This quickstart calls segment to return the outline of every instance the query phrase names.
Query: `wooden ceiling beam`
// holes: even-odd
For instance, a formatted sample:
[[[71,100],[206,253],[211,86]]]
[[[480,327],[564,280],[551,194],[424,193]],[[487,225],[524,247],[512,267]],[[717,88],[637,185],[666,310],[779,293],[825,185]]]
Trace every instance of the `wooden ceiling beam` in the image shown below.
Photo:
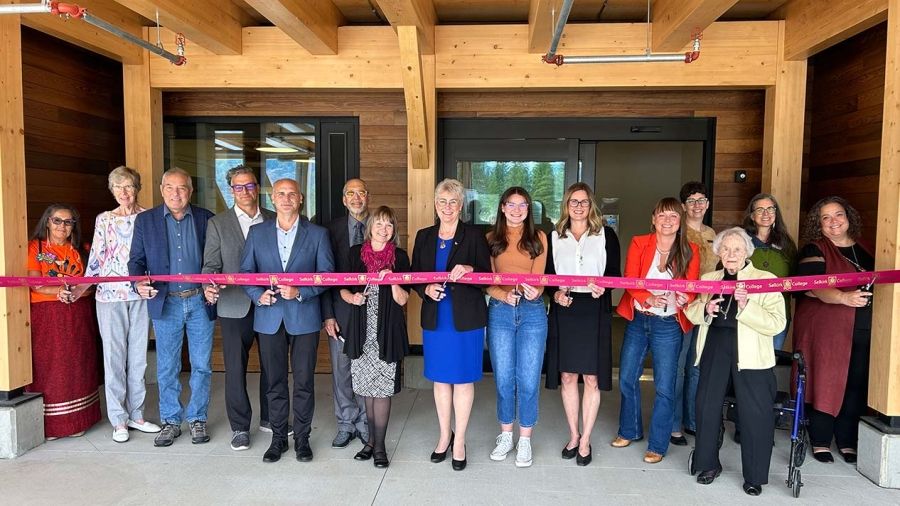
[[[51,14],[27,14],[21,16],[21,24],[28,27],[45,33],[88,50],[127,64],[141,64],[144,50],[138,46],[106,31],[78,19],[65,20]],[[141,19],[139,15],[111,0],[78,0],[78,5],[86,9],[95,16],[115,25],[121,29],[138,37],[142,36]],[[17,0],[13,3],[36,3],[31,0]]]
[[[691,36],[696,32],[701,31],[711,24],[737,3],[737,0],[654,0],[652,7],[651,16],[652,38],[651,49],[656,52],[670,52],[679,51],[691,42]]]
[[[182,33],[194,43],[216,54],[223,55],[235,55],[241,53],[242,26],[240,21],[244,16],[240,13],[241,9],[230,1],[204,0],[115,0],[119,3],[148,19],[155,20],[158,10],[160,24],[173,31]]]
[[[437,23],[437,14],[432,0],[375,0],[382,12],[396,31],[399,26],[415,26],[419,32],[421,54],[434,55],[434,28]]]
[[[529,39],[528,48],[530,53],[547,53],[555,27],[553,20],[554,14],[552,9],[555,4],[554,0],[531,0],[530,4],[528,20],[529,31],[528,38]]]
[[[786,60],[798,60],[805,59],[835,44],[851,37],[886,20],[888,13],[888,0],[791,0],[772,15],[785,20],[785,37],[784,48]]]
[[[342,14],[330,0],[245,0],[245,2],[282,30],[310,53],[316,55],[336,55],[338,50],[338,27],[346,23]]]
[[[397,26],[397,32],[399,41],[401,69],[407,116],[407,138],[411,164],[413,169],[428,169],[429,164],[424,81],[422,55],[420,48],[420,36],[415,26]]]

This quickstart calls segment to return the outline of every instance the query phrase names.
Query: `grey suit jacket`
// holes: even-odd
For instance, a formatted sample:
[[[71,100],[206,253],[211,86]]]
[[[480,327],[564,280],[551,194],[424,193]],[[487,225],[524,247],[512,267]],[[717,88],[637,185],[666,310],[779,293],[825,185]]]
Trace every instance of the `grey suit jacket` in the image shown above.
[[[245,242],[236,213],[233,207],[224,212],[217,215],[210,219],[208,223],[202,270],[202,274],[239,273],[242,252]],[[242,318],[246,316],[251,306],[251,302],[245,290],[236,285],[227,286],[221,291],[217,306],[217,313],[218,317],[235,318]],[[270,220],[275,218],[275,213],[266,209],[259,208],[264,220]]]

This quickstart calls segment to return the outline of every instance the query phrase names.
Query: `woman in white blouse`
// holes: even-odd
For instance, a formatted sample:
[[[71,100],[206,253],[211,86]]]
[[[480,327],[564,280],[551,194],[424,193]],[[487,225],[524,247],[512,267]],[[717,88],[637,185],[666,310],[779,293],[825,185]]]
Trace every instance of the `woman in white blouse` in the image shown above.
[[[134,292],[129,282],[99,283],[96,293],[97,317],[103,344],[106,401],[109,421],[113,426],[113,441],[121,443],[129,441],[128,428],[151,433],[161,431],[157,425],[145,420],[143,414],[146,389],[144,384],[149,324],[147,302]],[[127,266],[136,215],[144,210],[137,202],[137,194],[141,187],[140,175],[131,168],[120,166],[111,172],[108,179],[109,188],[119,205],[116,209],[102,213],[97,217],[91,249],[85,276],[128,276]]]
[[[562,383],[561,395],[569,428],[569,439],[562,451],[562,459],[576,458],[577,465],[586,466],[593,460],[590,439],[601,401],[601,390],[610,391],[612,386],[611,313],[611,291],[592,284],[587,286],[561,287],[552,295],[547,346],[547,388],[554,389]],[[621,276],[619,240],[612,229],[604,226],[593,192],[587,184],[578,182],[568,188],[562,202],[561,217],[551,235],[550,254],[547,264],[547,272],[551,274],[594,276]],[[583,395],[579,398],[578,377],[582,377],[585,385]],[[579,432],[579,411],[581,406],[581,427]]]

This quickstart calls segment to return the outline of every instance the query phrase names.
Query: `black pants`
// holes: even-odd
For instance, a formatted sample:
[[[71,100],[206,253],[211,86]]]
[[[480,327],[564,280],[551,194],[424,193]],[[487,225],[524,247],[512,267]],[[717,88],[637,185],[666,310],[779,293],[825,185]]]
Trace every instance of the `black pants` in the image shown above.
[[[867,406],[870,348],[871,333],[870,329],[854,329],[847,381],[841,408],[837,417],[814,409],[808,404],[807,410],[809,421],[809,432],[812,445],[819,447],[830,447],[833,438],[839,448],[857,448],[859,419],[865,412]]]
[[[252,412],[251,404],[247,392],[247,384],[246,380],[249,352],[257,335],[253,328],[253,311],[252,308],[244,318],[232,318],[220,317],[225,371],[225,393],[226,411],[232,431],[249,431],[251,422]],[[259,411],[261,424],[269,420],[268,403],[266,395],[267,387],[266,368],[261,366],[261,371],[259,387]]]
[[[269,406],[269,420],[272,426],[273,438],[287,439],[289,413],[291,404],[288,385],[288,357],[290,357],[290,367],[293,372],[293,412],[294,418],[293,427],[295,440],[309,439],[314,409],[314,373],[317,356],[317,349],[319,337],[318,333],[295,335],[287,334],[283,324],[275,334],[260,334],[260,356],[268,377],[267,395]]]
[[[757,485],[767,484],[774,437],[775,421],[773,410],[777,387],[773,368],[760,370],[737,370],[737,339],[733,331],[718,332],[712,328],[705,343],[700,362],[700,376],[696,400],[696,412],[697,430],[694,458],[694,468],[700,472],[722,467],[718,456],[718,438],[722,417],[723,402],[730,383],[734,386],[738,415],[741,421],[741,450],[743,478],[745,482]]]

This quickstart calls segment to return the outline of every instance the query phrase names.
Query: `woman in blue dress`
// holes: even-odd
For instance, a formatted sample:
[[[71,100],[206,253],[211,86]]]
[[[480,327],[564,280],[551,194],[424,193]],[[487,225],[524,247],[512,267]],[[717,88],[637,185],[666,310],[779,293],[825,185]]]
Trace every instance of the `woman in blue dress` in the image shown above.
[[[444,462],[448,452],[452,452],[452,466],[455,471],[466,468],[465,436],[474,398],[474,383],[482,378],[484,333],[487,322],[487,307],[481,286],[455,283],[463,276],[471,272],[491,272],[490,253],[484,234],[477,228],[461,222],[460,216],[464,203],[464,187],[458,180],[444,179],[435,188],[435,208],[439,223],[417,232],[413,251],[412,272],[449,272],[449,282],[415,286],[422,299],[421,319],[425,368],[424,375],[434,383],[433,389],[440,428],[440,438],[430,460],[435,463]],[[455,431],[450,428],[451,418],[455,420]]]

